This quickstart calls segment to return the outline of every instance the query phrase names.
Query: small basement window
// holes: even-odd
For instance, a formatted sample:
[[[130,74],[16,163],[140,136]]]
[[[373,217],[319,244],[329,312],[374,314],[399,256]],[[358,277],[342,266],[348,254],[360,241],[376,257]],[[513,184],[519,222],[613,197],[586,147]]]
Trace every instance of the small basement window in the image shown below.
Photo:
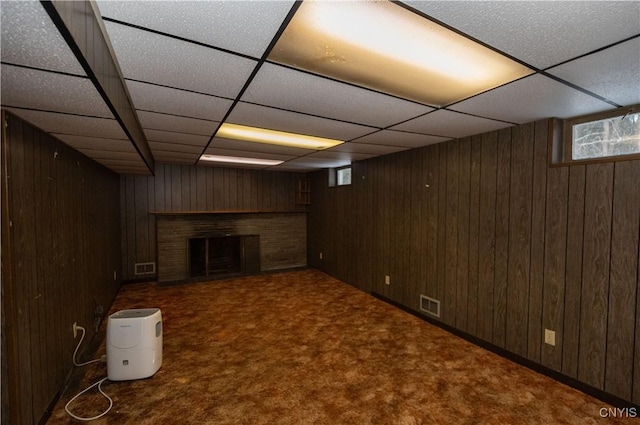
[[[615,110],[568,119],[563,122],[562,126],[561,161],[556,155],[555,162],[572,163],[599,160],[634,159],[640,155],[640,104],[631,107],[619,108]]]
[[[339,186],[346,185],[350,185],[351,183],[351,166],[347,166],[349,167],[344,167],[337,169],[336,173],[337,181],[337,185]]]
[[[329,185],[330,187],[350,185],[352,181],[351,177],[352,173],[351,165],[329,169]]]

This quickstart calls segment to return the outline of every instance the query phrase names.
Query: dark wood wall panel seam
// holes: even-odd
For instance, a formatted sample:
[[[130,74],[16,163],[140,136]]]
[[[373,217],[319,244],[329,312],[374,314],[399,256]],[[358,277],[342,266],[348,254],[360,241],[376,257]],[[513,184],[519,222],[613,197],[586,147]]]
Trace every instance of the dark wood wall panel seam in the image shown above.
[[[569,168],[567,211],[568,216],[567,225],[567,243],[566,258],[564,322],[563,327],[565,335],[563,344],[562,363],[562,371],[569,376],[577,378],[579,366],[580,326],[579,326],[582,307],[581,287],[582,281],[582,271],[584,262],[583,254],[586,186],[586,166],[582,165]]]

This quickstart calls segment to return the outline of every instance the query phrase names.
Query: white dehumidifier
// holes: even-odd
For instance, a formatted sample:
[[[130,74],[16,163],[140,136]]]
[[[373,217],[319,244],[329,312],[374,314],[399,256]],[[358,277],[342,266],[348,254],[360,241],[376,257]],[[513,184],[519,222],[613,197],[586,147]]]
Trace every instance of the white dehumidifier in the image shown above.
[[[161,366],[163,353],[162,320],[160,308],[149,308],[147,309],[139,309],[121,310],[109,316],[107,327],[107,342],[106,346],[107,360],[107,376],[110,381],[132,380],[146,378],[155,374]]]

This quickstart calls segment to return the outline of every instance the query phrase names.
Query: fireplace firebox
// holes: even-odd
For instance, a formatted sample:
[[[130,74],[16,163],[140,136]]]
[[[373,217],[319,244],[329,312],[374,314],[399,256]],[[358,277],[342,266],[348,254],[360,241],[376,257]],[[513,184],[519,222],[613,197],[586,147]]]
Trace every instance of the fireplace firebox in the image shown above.
[[[189,278],[208,277],[223,277],[244,274],[256,273],[260,271],[259,235],[227,235],[219,236],[212,236],[188,238]]]

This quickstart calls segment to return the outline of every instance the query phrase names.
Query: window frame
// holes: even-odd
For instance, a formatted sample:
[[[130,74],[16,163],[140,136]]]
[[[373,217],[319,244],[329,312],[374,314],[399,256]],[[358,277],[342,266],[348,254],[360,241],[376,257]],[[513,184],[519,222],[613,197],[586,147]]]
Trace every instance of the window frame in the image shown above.
[[[328,183],[328,187],[344,187],[352,185],[353,181],[353,164],[349,164],[347,165],[329,169],[328,178],[329,176]],[[343,170],[349,168],[352,170],[351,182],[347,184],[338,184],[338,175],[339,171]]]
[[[630,114],[640,113],[640,104],[629,106],[570,118],[562,120],[558,119],[552,120],[550,131],[551,136],[550,162],[552,166],[561,166],[624,161],[640,159],[640,153],[593,158],[577,159],[573,159],[573,126],[579,124],[607,119]]]
[[[340,172],[346,169],[349,169],[352,173],[353,169],[351,163],[350,165],[339,167],[335,169],[336,177],[336,186],[340,187],[341,186],[347,186],[352,184],[352,174],[350,176],[349,183],[345,183],[341,184],[339,183],[340,179],[339,176]]]

